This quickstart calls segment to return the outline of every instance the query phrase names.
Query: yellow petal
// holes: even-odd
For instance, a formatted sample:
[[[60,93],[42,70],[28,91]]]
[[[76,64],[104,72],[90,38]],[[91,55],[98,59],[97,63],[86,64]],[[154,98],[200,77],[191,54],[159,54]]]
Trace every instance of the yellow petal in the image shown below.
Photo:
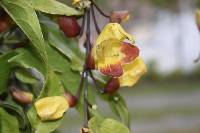
[[[120,24],[116,23],[110,23],[106,25],[103,29],[101,33],[97,39],[95,45],[99,45],[106,40],[111,39],[116,39],[120,41],[124,41],[122,40],[127,39],[131,41],[131,43],[134,43],[134,38],[123,29]]]
[[[104,41],[99,45],[95,45],[92,50],[92,55],[94,59],[95,63],[95,65],[96,69],[101,70],[102,70],[101,72],[106,75],[111,76],[113,75],[115,77],[121,76],[122,72],[122,67],[118,66],[121,65],[121,60],[126,56],[120,51],[121,49],[121,44],[119,40],[115,39],[112,38]]]
[[[39,100],[35,102],[35,106],[37,113],[41,120],[45,121],[48,120],[54,120],[62,117],[64,112],[69,108],[69,106],[67,100],[66,101],[65,97],[61,96],[53,96],[51,97],[47,97],[40,99]]]
[[[147,70],[146,65],[145,65],[143,60],[139,57],[138,56],[135,60],[127,64],[124,64],[123,67],[124,73],[120,78],[119,76],[120,85],[121,87],[126,86],[133,86],[140,78],[142,76],[146,73]]]

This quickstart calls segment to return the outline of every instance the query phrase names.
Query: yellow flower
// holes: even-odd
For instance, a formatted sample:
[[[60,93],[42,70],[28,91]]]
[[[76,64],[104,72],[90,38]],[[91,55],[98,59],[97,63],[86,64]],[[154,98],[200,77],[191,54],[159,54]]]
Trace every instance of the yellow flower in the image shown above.
[[[106,25],[97,39],[95,44],[93,47],[92,52],[92,56],[94,60],[95,64],[95,69],[99,70],[102,74],[109,76],[116,80],[110,80],[107,85],[107,91],[111,92],[112,93],[120,87],[125,86],[133,86],[146,71],[146,67],[144,63],[140,57],[138,57],[139,55],[139,49],[135,46],[133,45],[134,41],[133,37],[124,31],[124,29],[117,23],[108,23],[110,24]],[[126,39],[128,39],[131,43],[122,42]],[[116,84],[119,83],[118,85]]]
[[[94,59],[96,69],[100,70],[100,72],[108,76],[114,77],[118,77],[122,75],[123,74],[123,70],[122,65],[131,61],[136,58],[139,54],[139,49],[133,45],[132,45],[128,43],[123,43],[119,40],[115,39],[109,39],[105,40],[98,45],[93,47],[92,55]]]
[[[69,107],[67,100],[66,101],[65,97],[61,96],[51,96],[53,97],[48,97],[42,98],[35,102],[35,106],[37,113],[41,120],[45,121],[48,120],[53,120],[61,118],[63,115],[63,114]]]
[[[121,43],[126,39],[128,39],[131,43],[132,41],[131,46],[134,41],[133,37],[129,34],[124,31],[120,24],[116,23],[108,23],[103,29],[101,33],[97,39],[95,44],[92,50],[92,55],[94,59],[95,64],[95,68],[101,71],[103,74],[114,77],[118,77],[122,75],[123,73],[122,64],[122,60],[126,55],[121,50]]]
[[[131,62],[127,64],[123,65],[123,68],[124,72],[122,76],[120,77],[119,78],[120,85],[121,87],[126,86],[133,86],[140,78],[142,76],[146,73],[147,69],[145,64],[143,60],[139,57],[136,58],[136,59]]]

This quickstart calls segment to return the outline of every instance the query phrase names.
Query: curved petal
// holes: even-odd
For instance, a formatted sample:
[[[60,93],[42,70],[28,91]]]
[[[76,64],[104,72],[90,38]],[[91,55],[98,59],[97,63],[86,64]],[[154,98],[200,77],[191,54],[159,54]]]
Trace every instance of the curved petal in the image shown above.
[[[105,75],[113,77],[118,77],[122,76],[123,72],[123,69],[121,63],[116,63],[118,64],[114,64],[101,68],[100,67],[100,72]]]
[[[122,60],[122,62],[123,64],[128,63],[131,61],[132,61],[137,57],[139,56],[139,50],[136,46],[132,45],[129,43],[123,42],[121,45],[121,51],[125,56]]]
[[[139,57],[136,58],[136,59],[128,64],[126,64],[123,66],[124,74],[120,77],[119,78],[120,83],[120,87],[127,86],[133,86],[140,78],[142,76],[146,73],[147,70],[146,65],[145,65],[143,60]]]
[[[116,23],[110,23],[106,25],[103,29],[101,33],[98,37],[96,41],[95,45],[101,45],[102,42],[109,39],[116,39],[122,42],[124,39],[128,39],[129,40],[133,43],[134,43],[134,38],[123,29],[120,24]]]
[[[114,77],[118,77],[122,75],[123,73],[122,65],[121,64],[121,60],[124,56],[124,55],[120,50],[120,46],[121,44],[119,40],[113,39],[109,39],[104,41],[99,45],[93,47],[92,51],[92,55],[94,58],[95,64],[95,68],[101,71],[103,74]]]
[[[62,117],[64,112],[69,108],[69,106],[67,100],[66,101],[65,97],[61,96],[53,96],[51,97],[47,97],[40,99],[39,100],[35,102],[35,106],[37,113],[41,120],[45,121],[48,120],[54,120]]]

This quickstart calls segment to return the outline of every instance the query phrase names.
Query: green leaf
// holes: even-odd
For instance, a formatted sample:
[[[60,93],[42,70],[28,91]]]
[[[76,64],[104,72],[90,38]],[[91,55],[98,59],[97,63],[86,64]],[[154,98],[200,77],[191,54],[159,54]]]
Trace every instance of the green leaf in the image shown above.
[[[130,133],[129,129],[126,127],[121,123],[115,120],[111,119],[105,119],[101,124],[101,128],[100,129],[101,133],[113,133],[113,131],[116,133]]]
[[[51,121],[41,121],[36,112],[35,107],[32,107],[28,112],[28,117],[33,129],[38,133],[49,133],[55,130],[61,124],[62,120],[62,118],[57,120]],[[63,92],[63,88],[61,84],[53,71],[50,71],[47,84],[43,90],[38,98],[39,99],[43,97],[50,96],[56,96],[61,95],[65,92]]]
[[[15,115],[18,119],[18,120],[20,123],[20,129],[27,130],[29,130],[29,124],[27,118],[24,113],[21,107],[18,105],[14,103],[10,102],[0,102],[0,107],[2,107],[10,111],[11,113],[11,114]]]
[[[20,133],[19,129],[19,125],[16,117],[13,116],[8,113],[2,108],[0,108],[0,132],[3,133]]]
[[[48,74],[46,74],[45,72],[45,68],[44,64],[42,64],[40,59],[35,56],[35,53],[30,49],[18,49],[16,52],[19,54],[15,56],[8,61],[11,62],[22,68],[30,69],[34,69],[38,71],[42,76],[43,74],[43,80],[45,75],[45,74],[47,75],[46,80],[47,78],[47,81],[38,98],[39,99],[43,97],[50,96],[54,96],[63,95],[64,91],[63,87],[57,76],[54,72],[52,68],[49,68]],[[48,121],[44,122],[40,120],[34,107],[34,105],[28,112],[28,118],[30,122],[33,129],[38,131],[36,132],[39,133],[48,133],[54,131],[60,124],[62,119],[60,119],[52,121]]]
[[[11,65],[12,64],[8,63],[8,59],[9,59],[15,55],[15,54],[13,51],[12,53],[8,53],[4,55],[0,56],[0,94],[6,91],[8,79],[10,74],[11,69]]]
[[[44,64],[42,64],[40,59],[32,53],[26,49],[17,49],[16,51],[17,55],[9,59],[8,62],[12,63],[20,67],[28,69],[34,69],[38,71],[38,72],[44,76],[45,74],[46,76],[46,72]]]
[[[80,74],[77,72],[72,70],[70,66],[70,62],[60,54],[59,53],[49,46],[47,46],[47,51],[49,62],[49,63],[52,68],[56,73],[57,77],[58,77],[65,87],[66,88],[72,93],[75,94],[77,90],[79,81],[80,81]]]
[[[15,74],[16,74],[16,76],[21,82],[31,84],[36,84],[38,81],[35,77],[31,75],[31,73],[26,70],[22,69],[18,69]]]
[[[121,123],[115,120],[109,118],[105,119],[104,119],[101,117],[92,117],[94,118],[90,119],[89,123],[89,127],[91,128],[94,133],[114,133],[112,132],[119,133],[130,133],[129,129]]]
[[[110,107],[114,114],[115,113],[117,115],[122,122],[124,124],[129,127],[130,125],[130,115],[127,108],[126,104],[123,98],[124,97],[122,97],[118,94],[116,94],[112,96],[109,98],[109,103]]]
[[[6,11],[16,23],[22,30],[27,36],[33,44],[34,47],[37,51],[43,61],[43,62],[47,62],[47,59],[45,50],[45,46],[43,37],[40,25],[36,13],[32,7],[28,4],[28,1],[24,0],[1,0],[0,3],[0,4]]]
[[[47,18],[45,17],[41,17],[41,22],[47,35],[47,39],[50,43],[50,45],[57,49],[59,51],[69,59],[70,59],[71,64],[71,68],[76,71],[82,71],[84,62],[84,59],[85,55],[80,52],[80,50],[77,39],[73,39],[67,38],[61,33],[59,28],[58,25]]]
[[[79,15],[83,14],[83,12],[82,12],[70,7],[55,0],[31,0],[29,1],[31,6],[36,10],[47,13],[51,14],[66,15],[66,16]]]

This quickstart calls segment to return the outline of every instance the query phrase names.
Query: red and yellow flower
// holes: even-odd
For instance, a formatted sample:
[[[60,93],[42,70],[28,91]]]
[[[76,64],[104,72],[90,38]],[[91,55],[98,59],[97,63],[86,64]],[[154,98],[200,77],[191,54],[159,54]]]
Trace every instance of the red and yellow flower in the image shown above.
[[[120,87],[125,86],[131,86],[135,84],[138,80],[146,71],[146,66],[143,61],[139,56],[139,50],[134,44],[134,38],[129,34],[124,31],[120,24],[116,23],[109,23],[109,24],[105,26],[98,38],[92,50],[92,56],[94,60],[95,65],[95,69],[99,70],[102,74],[109,76],[118,80]],[[129,43],[123,41],[127,40]]]

